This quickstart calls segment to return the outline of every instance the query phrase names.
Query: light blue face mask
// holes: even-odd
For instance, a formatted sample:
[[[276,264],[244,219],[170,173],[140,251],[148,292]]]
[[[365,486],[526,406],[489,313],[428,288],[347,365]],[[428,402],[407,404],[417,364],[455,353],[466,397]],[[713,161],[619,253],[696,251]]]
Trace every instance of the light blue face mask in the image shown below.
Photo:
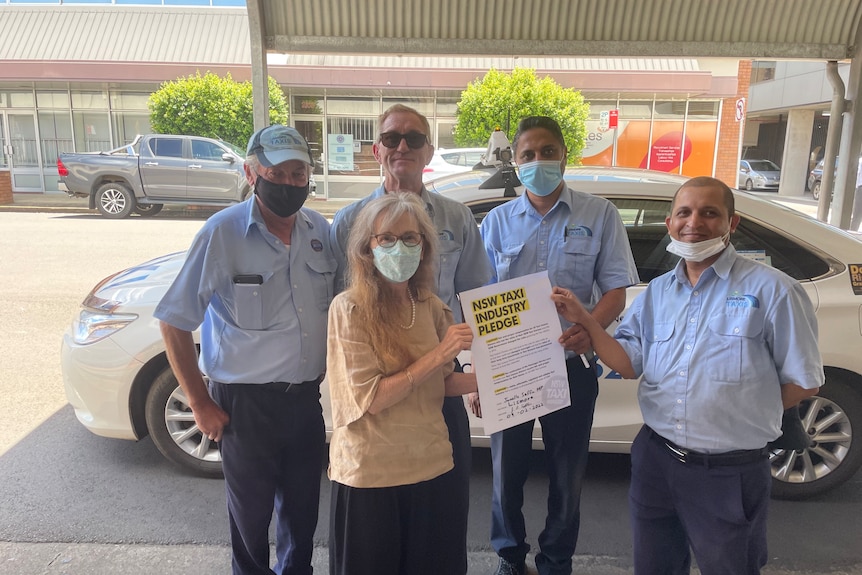
[[[409,280],[418,269],[421,260],[422,244],[408,248],[399,238],[393,246],[387,248],[380,246],[373,248],[374,264],[376,268],[385,278],[394,283],[399,283]]]
[[[563,179],[563,175],[560,165],[560,161],[554,160],[540,160],[522,164],[518,166],[518,174],[519,178],[529,191],[538,196],[545,196],[549,195],[555,191]]]

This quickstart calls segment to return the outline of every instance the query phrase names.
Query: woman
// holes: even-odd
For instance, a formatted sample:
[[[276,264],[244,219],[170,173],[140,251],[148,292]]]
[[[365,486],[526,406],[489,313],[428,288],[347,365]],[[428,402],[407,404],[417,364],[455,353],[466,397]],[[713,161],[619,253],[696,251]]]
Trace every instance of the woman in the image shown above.
[[[452,449],[441,411],[444,395],[462,395],[476,390],[476,375],[452,371],[457,353],[470,348],[473,333],[466,324],[453,325],[451,310],[433,293],[437,242],[436,231],[420,200],[411,193],[390,193],[369,203],[356,218],[348,242],[349,289],[335,297],[330,308],[327,371],[332,403],[333,433],[330,446],[329,478],[333,481],[330,522],[330,571],[331,575],[466,573],[466,565],[457,563],[447,549],[462,549],[466,544],[453,528],[434,515],[447,494],[441,487],[443,476],[453,468]]]

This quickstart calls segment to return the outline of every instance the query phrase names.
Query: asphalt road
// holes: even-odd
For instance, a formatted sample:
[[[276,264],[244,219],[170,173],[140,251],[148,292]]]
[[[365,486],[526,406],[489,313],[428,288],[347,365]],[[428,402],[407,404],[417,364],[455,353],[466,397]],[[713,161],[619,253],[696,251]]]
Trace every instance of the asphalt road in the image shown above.
[[[114,573],[228,573],[228,535],[222,481],[183,476],[161,457],[149,439],[137,443],[96,437],[84,429],[76,420],[64,397],[59,364],[60,339],[84,296],[94,284],[108,274],[164,253],[184,249],[202,223],[201,219],[168,218],[109,220],[96,215],[0,213],[0,267],[5,281],[0,282],[0,451],[0,574],[60,573],[73,574]],[[770,565],[767,574],[862,574],[862,473],[826,496],[807,502],[773,502],[770,518]],[[631,572],[626,496],[628,477],[628,456],[594,454],[591,458],[582,504],[582,533],[575,564],[579,573],[616,575]],[[495,563],[488,544],[491,472],[488,450],[475,448],[470,526],[471,574],[490,573]],[[525,508],[533,546],[544,516],[545,495],[542,453],[536,453]],[[323,494],[316,540],[320,546],[316,565],[320,573],[325,571],[329,494],[328,482],[321,476]]]

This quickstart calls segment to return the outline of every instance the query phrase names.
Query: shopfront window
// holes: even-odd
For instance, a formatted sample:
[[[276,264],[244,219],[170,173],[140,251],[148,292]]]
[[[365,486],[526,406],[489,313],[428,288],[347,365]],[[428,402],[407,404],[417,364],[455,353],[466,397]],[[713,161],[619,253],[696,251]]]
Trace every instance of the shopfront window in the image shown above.
[[[315,115],[323,114],[324,111],[325,101],[323,97],[311,95],[293,95],[291,98],[291,103],[290,110],[292,115],[302,114]]]
[[[117,147],[131,143],[138,134],[147,134],[151,132],[148,113],[136,112],[113,112],[113,140]]]
[[[326,97],[326,112],[330,115],[344,115],[355,116],[372,115],[376,116],[380,113],[377,99],[365,98],[337,97]]]
[[[0,94],[0,102],[4,107],[15,108],[33,108],[35,105],[34,93],[29,90],[25,91],[5,91]]]
[[[49,111],[39,110],[38,119],[42,153],[42,165],[50,172],[56,173],[56,163],[60,153],[74,151],[70,113],[66,111]]]
[[[90,152],[107,151],[113,148],[110,135],[109,118],[107,112],[81,111],[76,110],[72,113],[75,138],[75,149],[79,152]]]
[[[54,108],[69,109],[69,97],[68,92],[64,90],[65,91],[38,91],[36,95],[37,105],[40,108]]]
[[[372,147],[377,135],[377,117],[353,118],[330,117],[327,124],[327,146],[324,155],[330,175],[379,176],[380,168],[373,154]]]
[[[71,96],[73,109],[97,109],[104,110],[108,109],[108,102],[107,93],[102,91],[72,91]]]
[[[150,95],[149,93],[127,92],[110,91],[110,100],[111,108],[115,110],[148,110],[147,103]]]

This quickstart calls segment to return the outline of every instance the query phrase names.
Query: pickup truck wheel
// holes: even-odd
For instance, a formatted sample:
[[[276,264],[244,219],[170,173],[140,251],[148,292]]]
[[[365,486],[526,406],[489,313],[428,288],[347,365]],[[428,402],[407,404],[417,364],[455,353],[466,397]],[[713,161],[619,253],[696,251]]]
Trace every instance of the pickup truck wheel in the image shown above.
[[[812,195],[815,200],[819,200],[821,188],[821,182],[817,181],[812,188]]]
[[[111,182],[103,185],[96,191],[96,205],[100,213],[108,218],[117,219],[124,218],[130,215],[136,206],[136,201],[134,196],[130,189],[124,184],[115,182]]]
[[[160,212],[163,208],[163,204],[136,204],[134,211],[143,217],[150,217],[154,216]]]
[[[169,461],[188,472],[199,476],[215,478],[222,477],[220,453],[216,444],[203,435],[198,428],[184,392],[180,387],[172,370],[168,365],[155,378],[146,398],[145,413],[148,431],[156,447]]]

